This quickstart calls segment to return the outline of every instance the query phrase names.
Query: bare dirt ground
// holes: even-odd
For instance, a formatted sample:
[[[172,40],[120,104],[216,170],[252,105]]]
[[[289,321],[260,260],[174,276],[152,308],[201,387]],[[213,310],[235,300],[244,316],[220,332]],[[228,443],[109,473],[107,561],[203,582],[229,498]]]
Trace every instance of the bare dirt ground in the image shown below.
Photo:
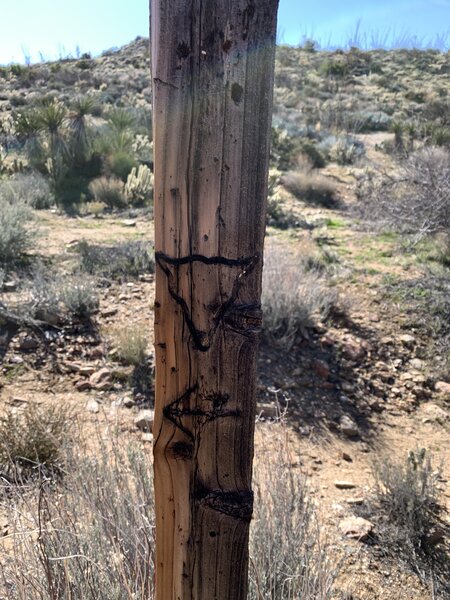
[[[347,309],[329,322],[319,325],[287,353],[282,345],[265,341],[261,343],[256,451],[257,457],[269,436],[288,433],[294,466],[306,474],[328,541],[343,563],[340,585],[350,599],[432,599],[432,594],[411,571],[373,551],[371,538],[364,543],[344,536],[339,529],[340,521],[355,513],[355,506],[365,502],[373,485],[372,467],[374,460],[386,456],[405,457],[411,449],[427,448],[433,455],[435,464],[442,464],[441,486],[446,509],[450,509],[450,462],[449,397],[435,391],[429,377],[429,364],[422,358],[428,343],[409,327],[399,307],[385,300],[379,284],[387,273],[410,278],[415,268],[396,250],[393,240],[359,231],[350,217],[343,213],[308,209],[306,218],[334,220],[339,226],[325,225],[314,230],[314,238],[326,238],[327,244],[341,257],[342,281],[338,284]],[[135,427],[134,419],[140,409],[151,405],[152,387],[143,392],[130,389],[127,368],[112,363],[107,333],[117,324],[141,324],[148,334],[148,349],[153,350],[152,309],[154,289],[153,277],[149,275],[137,281],[113,284],[100,290],[100,306],[93,331],[72,331],[49,353],[34,345],[28,350],[24,350],[21,338],[14,341],[5,360],[0,381],[0,404],[2,408],[23,406],[28,403],[53,403],[70,405],[87,433],[97,427],[117,428],[123,436],[141,439],[142,435]],[[108,244],[126,240],[152,240],[152,224],[147,218],[139,217],[132,222],[119,218],[71,218],[42,210],[38,215],[39,225],[45,230],[39,241],[39,253],[66,258],[74,245],[82,239],[99,244]],[[104,389],[83,384],[103,368],[109,373]],[[304,233],[286,235],[270,232],[284,244],[297,243]],[[349,435],[342,418],[350,418],[357,430]],[[141,440],[151,461],[151,447],[148,436]],[[348,482],[347,489],[339,489],[335,482]],[[277,406],[284,416],[276,419]]]

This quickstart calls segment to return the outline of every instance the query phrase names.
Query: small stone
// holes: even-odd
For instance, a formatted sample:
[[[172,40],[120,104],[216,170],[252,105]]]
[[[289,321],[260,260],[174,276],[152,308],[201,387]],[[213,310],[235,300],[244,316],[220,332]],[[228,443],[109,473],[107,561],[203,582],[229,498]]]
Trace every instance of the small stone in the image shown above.
[[[339,424],[341,432],[346,436],[351,438],[359,436],[359,431],[358,427],[354,421],[347,415],[343,415],[340,420]]]
[[[118,311],[119,310],[115,307],[110,307],[112,308],[108,308],[101,311],[101,316],[105,318],[111,317],[116,315]]]
[[[273,419],[279,418],[280,414],[279,412],[279,408],[276,404],[268,403],[258,403],[257,409],[257,413],[260,418]]]
[[[445,399],[449,399],[450,401],[450,383],[442,381],[435,383],[435,389],[438,393],[443,395]]]
[[[16,291],[18,283],[14,281],[8,281],[3,283],[3,291],[7,293]]]
[[[412,348],[414,345],[416,341],[415,337],[409,334],[404,334],[399,337],[400,342],[405,346],[408,348]]]
[[[362,496],[353,496],[355,497],[348,498],[346,499],[346,503],[350,505],[362,505],[364,502],[364,497]]]
[[[353,489],[357,487],[353,482],[336,480],[338,481],[333,482],[336,488],[345,490],[346,489]]]
[[[343,520],[339,523],[339,528],[343,535],[349,538],[359,540],[357,541],[362,541],[366,540],[373,530],[373,524],[369,521],[360,517],[350,517]]]
[[[99,403],[94,399],[92,399],[88,401],[86,405],[86,409],[90,412],[95,414],[99,412]]]
[[[90,376],[89,380],[90,386],[99,389],[109,389],[112,384],[112,373],[109,368],[104,367],[96,372],[95,372]]]
[[[152,432],[151,431],[153,427],[154,419],[154,411],[150,409],[145,409],[140,411],[134,421],[135,426],[142,431]]]
[[[427,415],[430,419],[435,420],[439,420],[444,421],[449,420],[450,416],[448,412],[436,404],[431,403],[424,404],[422,409]]]
[[[352,458],[347,452],[343,451],[342,454],[342,459],[348,462],[353,462],[353,460]]]
[[[39,343],[38,342],[35,338],[28,336],[27,336],[20,341],[20,346],[19,346],[21,351],[26,351],[35,350],[39,347]]]
[[[128,408],[132,408],[136,404],[133,398],[127,396],[122,399],[122,403],[124,407]]]
[[[145,432],[147,433],[142,433],[141,438],[142,441],[148,443],[153,443],[153,434],[149,432]]]
[[[121,221],[121,224],[126,227],[136,227],[136,221],[131,219],[126,219]]]
[[[91,366],[81,366],[78,371],[78,372],[80,375],[89,377],[95,372],[95,368]]]
[[[77,380],[74,384],[77,391],[81,392],[86,391],[91,389],[91,385],[89,381],[83,379],[81,380]]]
[[[324,379],[327,379],[330,373],[330,368],[328,364],[324,361],[318,359],[314,359],[312,363],[312,367],[315,373],[320,377]]]
[[[366,351],[362,344],[363,343],[350,342],[346,342],[343,347],[343,353],[346,358],[352,361],[357,361],[361,359],[365,356]]]

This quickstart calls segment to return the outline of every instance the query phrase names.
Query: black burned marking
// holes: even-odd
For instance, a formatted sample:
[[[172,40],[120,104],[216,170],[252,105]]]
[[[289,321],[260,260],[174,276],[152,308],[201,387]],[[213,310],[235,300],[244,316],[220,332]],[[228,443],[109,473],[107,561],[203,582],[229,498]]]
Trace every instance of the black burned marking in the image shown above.
[[[196,501],[202,506],[221,513],[241,521],[250,522],[252,517],[253,509],[253,494],[252,490],[235,492],[226,492],[214,490],[207,490],[204,486],[197,484],[195,494]]]
[[[204,396],[200,395],[198,399],[206,403],[211,404],[209,408],[190,407],[190,401],[192,396],[197,394],[199,389],[198,385],[194,385],[178,398],[163,408],[163,415],[185,434],[190,440],[194,441],[194,436],[183,421],[184,417],[194,417],[198,426],[203,426],[219,418],[240,416],[240,410],[229,410],[225,407],[229,401],[229,396],[225,394],[220,394],[216,393]]]
[[[242,100],[244,91],[242,86],[241,85],[237,83],[233,83],[231,87],[231,96],[234,103],[238,105]]]
[[[160,267],[167,277],[169,293],[182,310],[184,318],[192,338],[193,346],[198,350],[204,352],[210,349],[214,335],[221,324],[226,323],[235,331],[243,335],[247,335],[245,327],[246,321],[241,319],[242,326],[234,326],[238,321],[234,314],[245,314],[237,303],[239,292],[246,276],[251,273],[260,258],[258,254],[253,256],[240,259],[229,259],[220,256],[208,257],[201,255],[192,255],[179,258],[172,258],[159,251],[155,255],[156,264]],[[190,310],[185,299],[177,293],[176,286],[177,276],[176,278],[169,267],[179,268],[183,265],[192,264],[198,262],[208,265],[218,265],[238,269],[233,285],[230,297],[216,308],[212,320],[212,325],[208,331],[203,331],[197,328],[191,316]],[[256,311],[260,309],[259,305],[246,305],[245,310]],[[254,333],[252,324],[248,334]]]
[[[176,52],[179,59],[185,59],[189,56],[191,52],[190,47],[184,42],[182,42],[178,44]]]
[[[232,46],[232,41],[230,40],[225,40],[222,47],[223,47],[223,51],[226,53],[228,53]]]

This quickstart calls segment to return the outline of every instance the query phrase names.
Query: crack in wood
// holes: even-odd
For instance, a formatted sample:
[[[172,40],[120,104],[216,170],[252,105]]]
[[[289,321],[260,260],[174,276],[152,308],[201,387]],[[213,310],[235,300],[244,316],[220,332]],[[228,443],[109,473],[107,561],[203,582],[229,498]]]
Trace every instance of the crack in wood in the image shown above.
[[[210,349],[214,335],[222,322],[227,325],[235,332],[244,335],[253,335],[259,332],[261,325],[261,312],[259,304],[237,304],[238,295],[244,279],[253,270],[260,258],[259,254],[240,259],[230,259],[220,256],[207,257],[197,254],[176,258],[170,257],[162,252],[156,252],[155,257],[156,263],[160,267],[167,277],[169,293],[182,310],[185,321],[191,334],[194,347],[203,353]],[[176,268],[198,262],[208,265],[219,265],[231,268],[239,268],[240,272],[235,277],[230,297],[217,308],[212,320],[213,326],[206,332],[199,329],[195,326],[186,300],[178,294],[175,288],[176,279],[168,266]]]

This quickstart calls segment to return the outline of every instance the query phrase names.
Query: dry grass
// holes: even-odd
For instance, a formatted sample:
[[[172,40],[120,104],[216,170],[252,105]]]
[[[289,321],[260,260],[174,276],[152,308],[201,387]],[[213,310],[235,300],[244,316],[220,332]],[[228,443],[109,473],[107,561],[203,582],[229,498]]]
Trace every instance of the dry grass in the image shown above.
[[[22,480],[39,473],[44,468],[47,472],[57,470],[63,465],[63,451],[70,429],[71,418],[68,409],[63,406],[46,406],[41,407],[31,403],[22,411],[10,409],[0,417],[0,471],[7,480],[13,481],[18,478]]]
[[[308,492],[306,479],[297,468],[291,466],[292,462],[285,439],[284,425],[280,423],[275,425],[276,431],[256,458],[254,470],[255,488],[255,509],[250,536],[250,585],[249,600],[328,600],[333,598],[334,586],[340,566],[333,562],[323,539],[312,502]]]
[[[112,451],[101,444],[94,458],[79,457],[74,454],[66,456],[67,474],[64,486],[49,486],[43,481],[39,487],[29,490],[21,489],[16,494],[4,489],[10,533],[0,546],[0,597],[9,600],[59,599],[101,600],[148,599],[153,597],[153,541],[154,521],[152,479],[148,458],[141,449],[131,446],[124,449],[115,438]],[[12,551],[4,551],[8,543],[12,546]]]
[[[284,176],[282,181],[285,188],[298,199],[310,204],[318,205],[327,208],[331,208],[336,206],[338,202],[337,192],[336,187],[331,180],[313,170],[308,172],[290,171]]]
[[[130,325],[117,328],[111,331],[110,338],[114,348],[117,350],[117,358],[123,363],[137,367],[145,364],[147,356],[148,332],[142,326],[136,325]]]
[[[264,313],[264,332],[272,339],[281,341],[289,346],[295,342],[296,337],[302,334],[318,320],[325,318],[336,305],[338,298],[337,291],[328,284],[323,274],[314,269],[310,269],[311,254],[307,252],[303,253],[301,249],[294,253],[287,251],[285,247],[275,243],[266,243],[263,279],[262,301]]]

